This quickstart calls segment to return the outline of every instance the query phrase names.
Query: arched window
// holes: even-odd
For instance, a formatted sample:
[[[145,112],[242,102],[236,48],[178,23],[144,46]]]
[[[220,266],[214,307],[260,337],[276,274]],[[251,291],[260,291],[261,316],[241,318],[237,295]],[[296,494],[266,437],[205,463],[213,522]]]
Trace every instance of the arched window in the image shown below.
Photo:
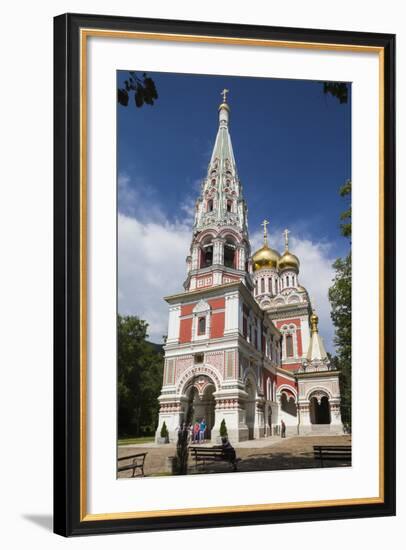
[[[211,199],[207,201],[207,211],[209,212],[213,211],[213,200]]]
[[[267,380],[267,399],[270,400],[272,399],[271,386],[271,381],[269,377]]]
[[[227,239],[224,245],[224,266],[234,268],[235,266],[236,247],[234,243],[231,239]]]
[[[207,243],[203,245],[201,253],[201,263],[200,267],[202,268],[211,266],[213,262],[213,245],[211,241],[208,241]]]
[[[198,335],[204,335],[206,332],[206,317],[199,317],[198,322]]]
[[[258,279],[256,279],[255,284],[255,296],[257,296],[258,292]]]
[[[231,212],[232,210],[232,202],[231,200],[227,200],[227,212]]]
[[[287,393],[283,392],[281,396],[281,410],[288,414],[296,417],[297,415],[297,409],[294,396],[290,394],[288,395]]]
[[[261,293],[264,293],[265,291],[265,282],[264,278],[261,278]]]
[[[289,357],[293,357],[294,354],[293,349],[293,338],[291,334],[287,334],[289,335],[286,335],[286,356]]]
[[[289,276],[286,276],[286,285],[288,288],[289,284]]]

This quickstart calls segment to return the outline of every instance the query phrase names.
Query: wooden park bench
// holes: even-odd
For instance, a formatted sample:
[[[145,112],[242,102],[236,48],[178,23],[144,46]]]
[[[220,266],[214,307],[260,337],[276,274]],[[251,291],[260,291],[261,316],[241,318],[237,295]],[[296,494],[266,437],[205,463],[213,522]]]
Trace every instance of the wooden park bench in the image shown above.
[[[135,472],[137,469],[141,471],[141,476],[144,476],[144,466],[145,460],[147,453],[142,453],[131,455],[129,455],[118,458],[118,472],[129,470],[133,470],[132,477],[135,477]],[[132,460],[133,463],[120,466],[120,462],[127,460]]]
[[[321,446],[313,446],[314,458],[320,460],[321,467],[324,466],[323,462],[327,460],[332,460],[349,464],[351,464],[352,452],[351,446],[319,445]]]
[[[202,462],[204,466],[206,462],[221,461],[228,462],[233,465],[234,471],[238,470],[237,469],[237,464],[240,459],[234,458],[225,451],[220,447],[210,447],[190,446],[189,450],[196,463],[196,468],[199,462]]]

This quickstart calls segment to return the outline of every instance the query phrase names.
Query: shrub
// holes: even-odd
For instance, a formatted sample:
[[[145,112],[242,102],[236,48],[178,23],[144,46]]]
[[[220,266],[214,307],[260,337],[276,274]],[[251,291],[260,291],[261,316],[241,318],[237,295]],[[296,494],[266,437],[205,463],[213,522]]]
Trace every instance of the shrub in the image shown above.
[[[220,436],[223,437],[227,437],[228,435],[225,419],[223,419],[220,426]]]
[[[168,439],[169,435],[168,428],[167,430],[166,422],[164,421],[162,426],[160,434],[161,438],[163,438]]]

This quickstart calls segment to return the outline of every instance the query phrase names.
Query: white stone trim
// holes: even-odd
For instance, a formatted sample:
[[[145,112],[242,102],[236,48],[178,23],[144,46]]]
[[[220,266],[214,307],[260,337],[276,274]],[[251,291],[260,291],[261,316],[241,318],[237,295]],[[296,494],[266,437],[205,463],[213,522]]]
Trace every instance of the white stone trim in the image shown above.
[[[192,313],[193,313],[192,328],[191,341],[194,342],[201,340],[207,340],[210,338],[211,328],[211,306],[205,300],[201,299],[195,306]],[[205,318],[205,329],[206,329],[204,334],[198,334],[198,320],[203,317]]]
[[[206,376],[212,379],[216,391],[219,391],[221,389],[223,382],[223,378],[221,374],[218,369],[206,363],[203,363],[199,365],[193,365],[185,370],[176,384],[176,391],[178,396],[183,395],[185,389],[189,381],[195,376]]]
[[[166,343],[179,343],[180,325],[180,316],[181,308],[180,304],[170,305],[169,309],[168,330]]]
[[[298,394],[296,388],[293,387],[287,384],[282,384],[277,387],[276,396],[276,398],[279,398],[284,390],[289,390],[295,397],[296,402]]]
[[[238,292],[234,292],[231,294],[225,294],[225,319],[224,334],[238,332],[239,330],[239,296]]]

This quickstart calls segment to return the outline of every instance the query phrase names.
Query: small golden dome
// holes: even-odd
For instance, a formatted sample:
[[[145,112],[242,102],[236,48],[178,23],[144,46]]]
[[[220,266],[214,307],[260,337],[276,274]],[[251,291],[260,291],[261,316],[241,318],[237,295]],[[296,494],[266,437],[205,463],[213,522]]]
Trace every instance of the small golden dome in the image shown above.
[[[267,244],[265,244],[256,252],[255,252],[252,258],[253,264],[253,270],[256,271],[261,269],[272,268],[277,268],[278,262],[280,258],[279,253],[275,250],[271,249]]]
[[[298,271],[299,271],[299,269],[300,263],[298,258],[288,250],[286,250],[280,259],[278,263],[278,266],[280,270],[288,269],[292,269]]]
[[[223,102],[223,103],[220,104],[218,109],[219,111],[224,108],[225,109],[230,112],[230,108],[228,104]]]
[[[318,332],[318,323],[319,319],[314,310],[311,316],[310,315],[310,320],[311,328],[312,332]]]

